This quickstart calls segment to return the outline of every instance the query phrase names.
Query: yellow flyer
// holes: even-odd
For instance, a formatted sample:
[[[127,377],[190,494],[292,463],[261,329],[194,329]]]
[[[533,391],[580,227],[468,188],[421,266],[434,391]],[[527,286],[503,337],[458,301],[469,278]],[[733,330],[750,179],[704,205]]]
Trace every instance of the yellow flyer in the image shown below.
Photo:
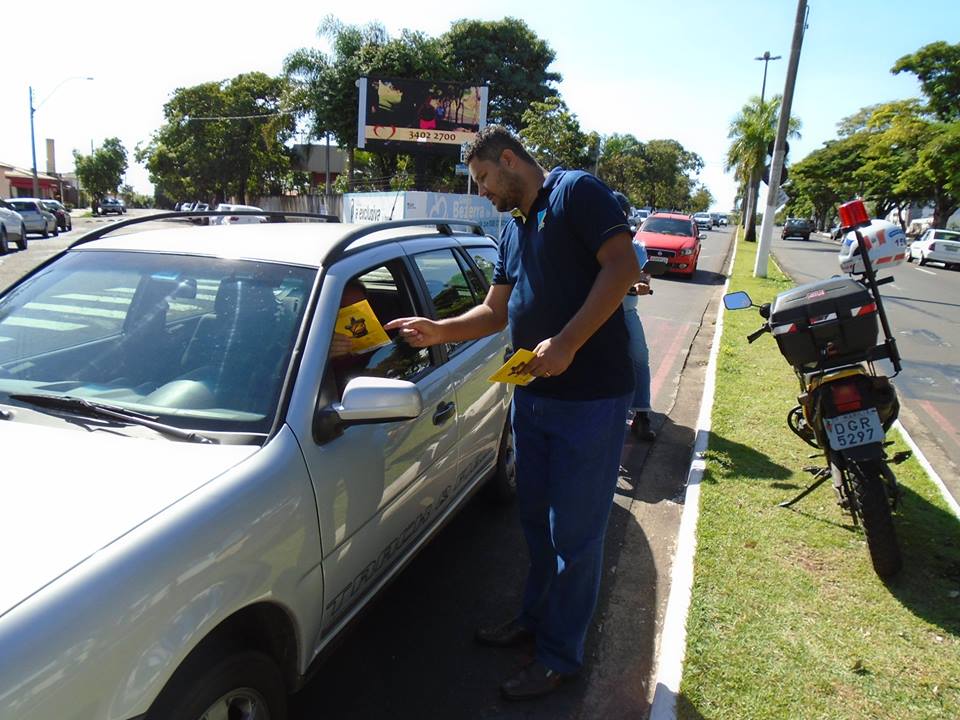
[[[335,332],[351,338],[351,353],[357,353],[381,346],[390,344],[391,341],[366,299],[340,309],[337,318]]]
[[[513,355],[496,373],[489,378],[489,382],[502,382],[522,385],[526,385],[534,379],[534,375],[528,374],[520,373],[518,369],[535,356],[532,351],[524,349],[519,349]]]

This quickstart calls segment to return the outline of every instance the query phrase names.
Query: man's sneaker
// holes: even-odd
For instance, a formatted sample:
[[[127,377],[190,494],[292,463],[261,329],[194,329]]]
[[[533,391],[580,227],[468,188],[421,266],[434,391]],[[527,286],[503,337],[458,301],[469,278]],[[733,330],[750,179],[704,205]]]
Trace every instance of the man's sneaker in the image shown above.
[[[631,425],[631,434],[640,441],[651,442],[656,439],[656,434],[651,428],[648,413],[644,411],[637,411],[634,415]]]
[[[551,693],[565,683],[577,677],[573,674],[562,673],[547,668],[537,660],[528,665],[518,674],[501,685],[501,693],[506,700],[532,700]]]

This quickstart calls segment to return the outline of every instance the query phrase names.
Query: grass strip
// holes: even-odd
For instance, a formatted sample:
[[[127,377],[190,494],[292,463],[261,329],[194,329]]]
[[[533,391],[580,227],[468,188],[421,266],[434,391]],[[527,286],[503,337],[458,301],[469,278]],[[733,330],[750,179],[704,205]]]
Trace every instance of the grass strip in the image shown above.
[[[894,520],[904,555],[904,570],[887,585],[874,575],[862,532],[838,507],[829,481],[789,511],[776,505],[794,496],[813,479],[801,469],[822,462],[786,425],[786,412],[796,404],[799,383],[769,334],[749,346],[745,338],[763,322],[755,311],[726,313],[719,353],[711,435],[701,493],[693,589],[687,625],[687,646],[677,711],[680,720],[911,718],[960,718],[960,523],[918,463],[912,459],[894,468],[905,495]],[[794,285],[771,262],[766,280],[752,276],[756,245],[740,242],[729,290],[746,290],[757,305]],[[893,431],[891,452],[907,449],[900,435]]]

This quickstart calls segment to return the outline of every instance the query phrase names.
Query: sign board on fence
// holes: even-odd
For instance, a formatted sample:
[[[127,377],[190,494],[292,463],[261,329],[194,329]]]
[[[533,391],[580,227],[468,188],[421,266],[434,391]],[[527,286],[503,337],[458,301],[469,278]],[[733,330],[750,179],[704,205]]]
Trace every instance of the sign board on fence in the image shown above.
[[[419,218],[460,219],[479,223],[488,234],[498,237],[504,224],[510,220],[510,213],[499,213],[486,198],[473,195],[416,191],[401,191],[397,192],[353,193],[344,194],[343,209],[343,222],[368,223],[390,220]]]

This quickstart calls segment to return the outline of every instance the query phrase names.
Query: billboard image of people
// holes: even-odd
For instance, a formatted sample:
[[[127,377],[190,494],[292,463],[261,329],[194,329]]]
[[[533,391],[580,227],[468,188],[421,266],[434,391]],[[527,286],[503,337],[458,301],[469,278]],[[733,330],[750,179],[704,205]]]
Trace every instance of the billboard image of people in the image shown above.
[[[388,148],[403,152],[434,152],[456,155],[463,144],[472,141],[477,133],[486,123],[488,87],[480,85],[474,86],[453,82],[371,77],[357,80],[360,91],[358,147],[372,150]]]

